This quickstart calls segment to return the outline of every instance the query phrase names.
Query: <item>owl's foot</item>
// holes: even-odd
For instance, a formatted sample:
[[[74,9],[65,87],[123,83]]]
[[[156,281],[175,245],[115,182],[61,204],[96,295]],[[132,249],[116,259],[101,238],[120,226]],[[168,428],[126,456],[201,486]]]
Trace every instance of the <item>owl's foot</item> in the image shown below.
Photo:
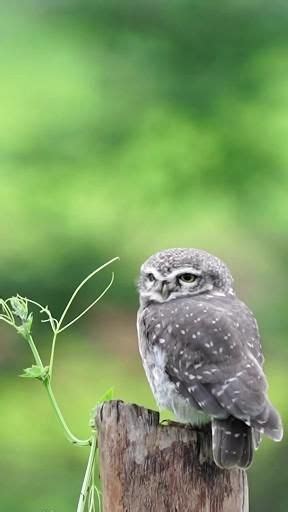
[[[181,425],[183,425],[179,423],[179,422],[168,419],[163,419],[160,421],[160,425],[167,426],[176,426],[174,427]]]
[[[183,423],[175,421],[168,419],[164,419],[160,421],[160,425],[162,426],[175,427],[185,429],[189,429],[189,430],[193,428],[190,423]]]

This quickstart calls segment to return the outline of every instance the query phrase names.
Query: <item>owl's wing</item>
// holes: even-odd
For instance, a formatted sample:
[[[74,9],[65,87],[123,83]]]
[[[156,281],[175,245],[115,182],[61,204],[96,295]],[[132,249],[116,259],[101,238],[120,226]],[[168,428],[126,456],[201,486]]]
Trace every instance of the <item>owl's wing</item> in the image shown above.
[[[246,312],[240,313],[242,302],[233,309],[227,308],[227,302],[222,307],[218,300],[217,305],[198,303],[185,300],[180,306],[182,314],[172,313],[176,310],[170,309],[169,319],[164,319],[154,313],[154,318],[157,323],[152,330],[154,338],[151,342],[158,343],[166,353],[166,363],[165,370],[170,379],[178,389],[179,394],[189,400],[194,408],[196,403],[198,409],[211,416],[218,418],[224,418],[231,415],[276,440],[281,439],[282,431],[280,417],[267,398],[267,383],[261,366],[247,344],[247,338],[250,334],[250,319],[244,320]]]
[[[242,334],[242,341],[260,365],[263,366],[264,358],[261,345],[261,341],[257,322],[253,314],[243,301],[238,300],[233,300],[229,314],[229,315],[234,326],[238,328]]]

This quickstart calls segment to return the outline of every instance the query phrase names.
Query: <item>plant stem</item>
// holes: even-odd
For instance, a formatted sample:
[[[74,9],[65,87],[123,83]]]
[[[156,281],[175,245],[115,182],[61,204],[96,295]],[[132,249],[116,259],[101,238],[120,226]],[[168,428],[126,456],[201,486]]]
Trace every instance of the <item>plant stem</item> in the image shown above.
[[[88,307],[67,324],[61,328],[60,327],[64,317],[62,316],[60,320],[57,325],[57,327],[54,332],[52,343],[51,353],[50,357],[49,370],[50,380],[52,377],[53,368],[55,349],[57,336],[77,321],[89,311],[106,293],[111,286],[113,282],[114,278],[114,274],[112,272],[112,277],[109,283],[105,289],[103,291]],[[91,277],[94,275],[93,273],[89,276]]]
[[[0,320],[2,320],[9,325],[13,327],[14,327],[14,323],[10,321],[9,320],[8,318],[2,315],[0,315]]]
[[[33,339],[31,334],[30,334],[26,337],[25,335],[25,337],[28,342],[34,357],[36,363],[43,371],[44,369],[44,367],[40,356]]]
[[[91,484],[91,478],[94,467],[94,463],[96,454],[97,446],[97,441],[96,432],[94,432],[94,434],[92,438],[92,442],[87,466],[82,486],[81,490],[78,504],[77,508],[77,512],[84,512],[85,508],[85,505],[89,491],[89,487]]]
[[[109,289],[113,283],[114,279],[114,273],[112,273],[112,276],[110,281],[106,288],[103,291],[89,306],[72,320],[64,326],[61,328],[60,328],[58,332],[60,333],[67,329],[69,327],[76,322],[90,310],[106,293]]]
[[[91,445],[91,438],[84,440],[82,440],[73,435],[68,426],[63,416],[56,400],[52,389],[49,374],[44,380],[42,380],[44,386],[47,392],[54,411],[56,414],[58,420],[64,430],[65,435],[68,440],[73,444],[80,446],[87,446]],[[44,367],[42,361],[31,334],[30,334],[25,338],[28,342],[34,357],[36,364],[44,371]]]
[[[68,426],[62,414],[58,405],[51,387],[49,376],[43,383],[45,387],[49,397],[51,403],[58,420],[62,427],[63,427],[66,438],[73,444],[80,446],[88,446],[93,443],[93,439],[90,438],[85,440],[82,440],[73,435]]]
[[[56,343],[56,339],[58,334],[58,330],[55,330],[53,336],[52,345],[50,358],[49,369],[49,376],[51,380],[52,378],[52,373],[53,369],[54,357]]]
[[[57,335],[73,324],[83,316],[87,312],[99,301],[112,285],[114,278],[114,274],[113,274],[110,282],[108,285],[100,295],[100,296],[82,312],[75,318],[66,325],[62,327],[63,322],[75,298],[84,285],[95,275],[102,270],[111,264],[119,259],[119,257],[115,257],[96,269],[92,272],[81,282],[73,293],[68,302],[58,322],[55,330],[53,329],[54,334],[53,336],[49,367],[49,373],[50,379],[52,378],[53,366],[55,350]]]
[[[97,273],[109,265],[118,260],[119,260],[119,257],[115,257],[98,268],[92,272],[81,282],[73,293],[66,306],[60,318],[58,325],[60,331],[60,326],[61,326],[66,315],[72,303],[79,292],[84,285]]]

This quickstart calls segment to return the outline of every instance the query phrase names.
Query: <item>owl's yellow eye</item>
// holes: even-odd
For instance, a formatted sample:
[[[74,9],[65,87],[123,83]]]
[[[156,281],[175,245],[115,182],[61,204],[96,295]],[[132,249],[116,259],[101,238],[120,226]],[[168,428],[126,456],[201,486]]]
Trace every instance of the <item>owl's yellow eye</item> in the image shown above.
[[[193,283],[191,282],[195,281],[196,277],[194,274],[190,273],[184,273],[180,275],[179,274],[178,278],[180,282],[187,283]]]

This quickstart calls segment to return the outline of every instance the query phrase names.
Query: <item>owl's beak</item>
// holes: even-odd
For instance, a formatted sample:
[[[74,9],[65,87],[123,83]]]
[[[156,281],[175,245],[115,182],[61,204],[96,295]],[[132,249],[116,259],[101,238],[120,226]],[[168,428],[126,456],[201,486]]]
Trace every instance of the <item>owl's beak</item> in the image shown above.
[[[169,296],[170,292],[168,283],[165,281],[162,282],[161,290],[161,294],[164,300],[166,300]]]

